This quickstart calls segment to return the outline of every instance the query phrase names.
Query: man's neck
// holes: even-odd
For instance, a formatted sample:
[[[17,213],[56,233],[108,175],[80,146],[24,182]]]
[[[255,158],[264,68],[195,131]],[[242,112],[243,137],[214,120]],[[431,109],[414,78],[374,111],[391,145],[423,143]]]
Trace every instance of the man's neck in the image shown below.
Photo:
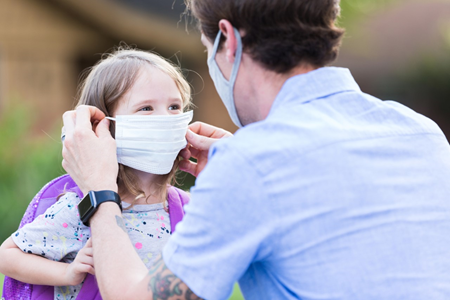
[[[281,74],[265,69],[259,63],[254,63],[249,67],[251,68],[247,80],[248,85],[246,89],[248,95],[243,95],[246,99],[246,111],[252,111],[251,105],[253,107],[254,113],[246,116],[248,118],[245,123],[251,123],[263,120],[266,118],[269,113],[275,99],[286,81],[290,78],[294,76],[307,73],[316,69],[315,67],[308,65],[304,65],[298,66],[286,73]]]

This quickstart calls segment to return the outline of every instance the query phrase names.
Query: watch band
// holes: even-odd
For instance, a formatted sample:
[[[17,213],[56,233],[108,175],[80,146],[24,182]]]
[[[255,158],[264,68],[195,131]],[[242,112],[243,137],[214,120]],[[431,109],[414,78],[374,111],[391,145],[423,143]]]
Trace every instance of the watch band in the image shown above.
[[[89,221],[96,211],[98,209],[99,205],[105,202],[115,202],[119,207],[122,212],[122,208],[121,201],[119,196],[116,192],[109,190],[103,190],[101,191],[89,191],[81,201],[78,206],[79,214],[80,214],[80,218],[84,225],[89,226]]]

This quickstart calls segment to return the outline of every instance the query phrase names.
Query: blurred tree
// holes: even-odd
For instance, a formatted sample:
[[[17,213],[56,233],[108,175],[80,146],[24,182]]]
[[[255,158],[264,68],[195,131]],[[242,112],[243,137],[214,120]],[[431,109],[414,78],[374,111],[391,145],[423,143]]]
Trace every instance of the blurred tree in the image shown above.
[[[450,87],[449,81],[450,75],[450,58],[446,57],[428,56],[424,56],[406,69],[400,71],[392,77],[396,79],[384,78],[377,83],[380,96],[384,99],[394,99],[431,118],[439,125],[446,135],[448,140],[450,137]]]
[[[345,0],[341,0],[340,3],[341,8],[341,12],[340,25],[346,28],[349,27],[350,29],[362,18],[366,17],[370,13],[378,9],[384,9],[391,5],[403,0]]]
[[[5,239],[16,230],[27,206],[36,193],[40,190],[43,185],[53,178],[63,174],[64,171],[61,165],[61,144],[59,138],[60,128],[56,128],[52,134],[48,135],[39,135],[40,137],[33,137],[33,115],[30,108],[15,104],[14,106],[5,107],[0,122],[0,235],[0,242]],[[22,103],[19,101],[12,101],[9,103]]]
[[[450,50],[450,20],[441,17],[440,21],[436,23],[436,44],[427,44],[420,52],[415,49],[408,49],[408,44],[402,36],[398,36],[405,44],[399,43],[394,46],[403,50],[406,56],[414,52],[416,56],[411,56],[402,67],[381,71],[381,63],[377,65],[378,73],[369,71],[367,65],[365,70],[360,68],[358,75],[363,76],[364,80],[356,76],[358,83],[363,84],[362,88],[377,97],[384,99],[391,99],[404,104],[436,121],[446,135],[450,138],[450,85],[447,80],[450,76],[450,59],[447,54]],[[355,34],[363,29],[361,25],[366,18],[372,19],[381,17],[379,12],[393,10],[394,6],[407,4],[407,0],[341,0],[341,16],[339,25],[346,28],[347,44],[344,40],[347,51],[351,50],[353,54],[348,57],[362,56],[370,54],[370,51],[359,51],[359,47],[368,46],[362,39],[369,32],[366,28],[370,25],[365,24],[363,35]],[[393,55],[382,46],[375,47],[371,44],[371,51],[386,51],[378,56],[373,54],[365,59],[372,62],[371,66],[374,67],[373,62],[382,59],[383,55]],[[423,7],[446,1],[434,0],[415,0],[415,2],[424,4]],[[444,42],[439,45],[439,50],[435,50],[439,35]],[[410,31],[398,31],[411,35]],[[416,37],[424,41],[424,36]],[[351,38],[354,43],[348,43]],[[430,35],[434,33],[430,29]],[[385,37],[383,33],[380,38]],[[366,73],[371,73],[370,77]]]

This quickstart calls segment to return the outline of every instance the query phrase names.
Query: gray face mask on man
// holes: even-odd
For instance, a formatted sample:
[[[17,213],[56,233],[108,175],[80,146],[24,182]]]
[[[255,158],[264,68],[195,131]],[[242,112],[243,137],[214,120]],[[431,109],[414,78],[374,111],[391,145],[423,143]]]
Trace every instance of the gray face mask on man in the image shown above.
[[[114,118],[107,118],[116,122],[116,129],[115,136],[117,147],[117,158],[119,163],[144,172],[161,175],[168,174],[171,170],[180,150],[186,146],[187,142],[185,137],[189,124],[193,117],[193,110],[182,114],[170,115],[119,115]]]
[[[230,116],[234,124],[239,127],[243,126],[240,121],[236,109],[234,99],[234,95],[233,91],[241,60],[242,54],[242,44],[240,35],[237,29],[233,27],[237,42],[237,48],[234,62],[231,73],[230,79],[231,80],[227,81],[221,72],[219,68],[215,59],[219,44],[221,35],[220,29],[215,40],[212,54],[207,61],[210,75],[215,85],[216,89]]]

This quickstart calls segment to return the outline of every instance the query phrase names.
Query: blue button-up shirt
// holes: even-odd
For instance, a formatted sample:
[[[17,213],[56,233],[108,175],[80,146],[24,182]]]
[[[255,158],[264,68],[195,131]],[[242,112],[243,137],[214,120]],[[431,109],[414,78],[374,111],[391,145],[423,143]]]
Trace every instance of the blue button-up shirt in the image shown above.
[[[208,299],[225,299],[230,295],[233,283],[238,280],[245,299],[390,299],[421,299],[450,300],[450,147],[444,135],[434,122],[396,102],[379,100],[361,91],[348,70],[337,68],[324,68],[290,78],[284,85],[274,102],[267,118],[240,129],[234,137],[220,141],[211,149],[208,165],[197,179],[185,217],[164,249],[164,259],[168,267],[198,295]]]

